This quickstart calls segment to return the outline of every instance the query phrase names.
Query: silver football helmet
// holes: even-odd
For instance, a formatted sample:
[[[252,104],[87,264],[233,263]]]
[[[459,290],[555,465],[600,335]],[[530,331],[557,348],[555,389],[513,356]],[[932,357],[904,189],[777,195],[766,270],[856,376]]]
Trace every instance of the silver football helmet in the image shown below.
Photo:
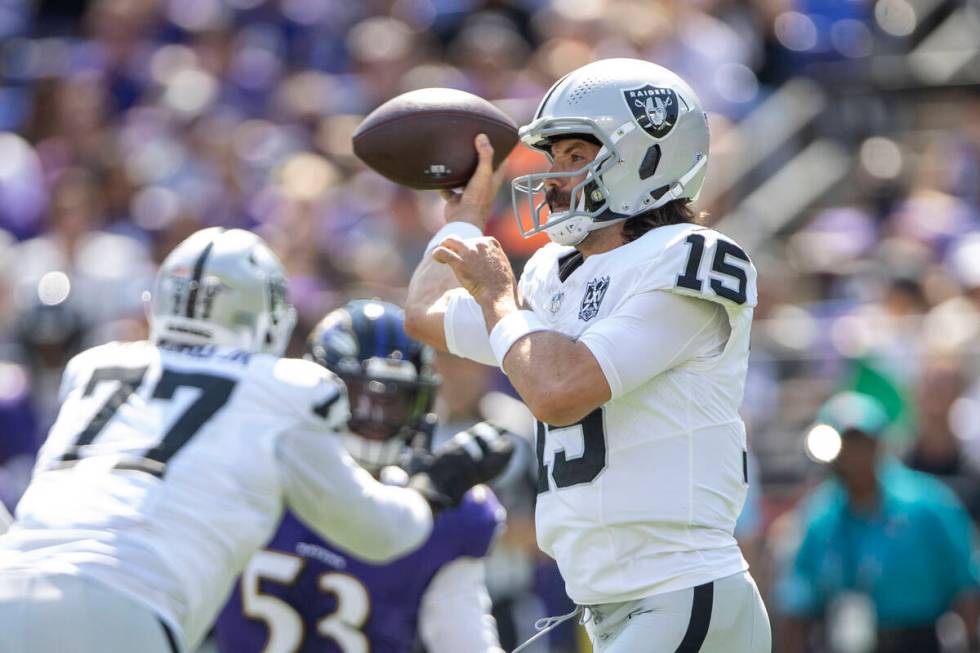
[[[542,100],[531,123],[519,129],[522,142],[545,153],[551,161],[551,144],[563,137],[581,135],[602,145],[594,160],[576,171],[535,173],[518,177],[512,181],[512,196],[518,225],[525,238],[545,230],[553,241],[567,245],[577,245],[590,232],[682,198],[696,199],[704,183],[709,145],[707,118],[695,93],[677,74],[647,61],[621,58],[596,61],[573,71],[555,83]],[[547,206],[544,180],[576,177],[584,174],[585,178],[572,189],[569,210],[542,215]],[[522,218],[521,207],[529,209]]]
[[[232,346],[251,351],[283,355],[295,323],[295,311],[287,301],[287,283],[281,262],[260,237],[248,231],[215,227],[198,231],[179,244],[167,257],[158,272],[150,303],[150,339],[155,343],[164,341],[195,345],[204,344]]]

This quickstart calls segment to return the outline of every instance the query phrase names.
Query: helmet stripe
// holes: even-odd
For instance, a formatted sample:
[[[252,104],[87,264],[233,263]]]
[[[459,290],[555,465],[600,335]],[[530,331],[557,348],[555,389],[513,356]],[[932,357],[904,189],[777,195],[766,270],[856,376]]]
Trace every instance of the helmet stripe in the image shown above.
[[[187,302],[184,315],[188,318],[194,318],[198,291],[202,278],[205,263],[213,248],[216,238],[209,242],[200,255],[195,263],[192,279],[190,284]],[[219,234],[225,230],[222,228]]]

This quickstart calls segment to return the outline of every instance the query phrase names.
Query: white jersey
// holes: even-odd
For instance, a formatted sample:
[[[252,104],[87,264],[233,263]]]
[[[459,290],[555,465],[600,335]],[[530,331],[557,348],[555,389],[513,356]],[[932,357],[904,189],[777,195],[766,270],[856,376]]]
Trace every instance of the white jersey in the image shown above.
[[[0,539],[0,571],[23,569],[82,575],[98,580],[148,606],[184,636],[192,649],[203,637],[249,557],[271,537],[286,503],[315,528],[349,546],[360,541],[390,540],[380,556],[406,552],[426,538],[431,527],[430,509],[416,492],[379,485],[347,457],[332,430],[347,425],[347,402],[342,382],[315,363],[215,347],[166,348],[140,343],[114,343],[88,350],[71,361],[65,372],[62,408],[39,455],[32,482],[18,506],[16,525]]]
[[[620,602],[691,587],[747,569],[732,532],[746,493],[746,434],[739,413],[747,365],[751,319],[757,298],[755,270],[741,248],[714,230],[690,224],[654,228],[635,241],[583,260],[574,248],[550,244],[537,251],[525,268],[518,287],[527,305],[550,328],[584,343],[593,352],[611,388],[611,400],[574,425],[561,428],[538,424],[536,442],[539,464],[536,526],[539,547],[558,562],[569,596],[579,605]],[[483,321],[478,305],[461,290],[452,295],[444,323],[449,351],[487,363],[493,360],[486,338],[473,336]],[[689,319],[674,314],[709,316],[700,333],[682,333]]]
[[[539,546],[558,561],[570,595],[577,603],[592,604],[629,600],[693,586],[742,571],[747,568],[732,533],[748,487],[745,476],[746,434],[739,412],[747,366],[751,320],[756,299],[755,270],[742,250],[716,231],[688,224],[656,228],[637,240],[603,254],[589,257],[562,282],[559,278],[559,262],[575,250],[555,245],[544,246],[527,264],[520,285],[522,295],[535,314],[555,330],[586,343],[606,370],[601,352],[589,342],[588,329],[615,314],[628,298],[653,291],[679,293],[720,303],[728,314],[730,333],[722,350],[713,356],[690,360],[651,378],[625,394],[618,394],[613,383],[613,398],[573,427],[553,428],[538,424],[537,435],[540,479],[536,515]],[[648,324],[648,338],[658,338],[658,324]]]

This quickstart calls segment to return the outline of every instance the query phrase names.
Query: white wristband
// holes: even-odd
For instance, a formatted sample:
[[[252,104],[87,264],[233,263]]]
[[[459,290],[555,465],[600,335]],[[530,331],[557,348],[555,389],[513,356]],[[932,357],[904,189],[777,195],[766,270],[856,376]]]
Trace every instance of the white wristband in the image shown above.
[[[425,252],[426,255],[439,246],[444,239],[450,236],[455,236],[461,239],[473,238],[480,237],[484,235],[480,228],[470,223],[455,221],[446,224],[434,235],[427,245]]]
[[[504,359],[506,355],[517,340],[533,332],[548,330],[547,326],[530,310],[522,310],[507,315],[496,324],[490,334],[490,345],[499,364],[502,369]]]

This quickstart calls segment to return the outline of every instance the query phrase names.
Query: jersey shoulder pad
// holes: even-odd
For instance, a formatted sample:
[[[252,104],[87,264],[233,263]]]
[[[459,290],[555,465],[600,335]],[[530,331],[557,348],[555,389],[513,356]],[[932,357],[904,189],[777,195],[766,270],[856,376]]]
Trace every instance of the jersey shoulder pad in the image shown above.
[[[70,360],[67,366],[73,367],[77,369],[98,367],[106,365],[117,365],[122,362],[131,361],[133,365],[145,358],[152,349],[152,345],[145,341],[127,342],[113,341],[90,348],[79,353]]]
[[[290,410],[303,422],[322,427],[338,428],[346,424],[349,416],[345,386],[339,378],[324,367],[307,360],[256,355],[250,365],[255,374],[254,378],[262,395],[275,404],[279,410],[285,409]]]
[[[650,237],[653,248],[652,257],[637,269],[635,293],[656,290],[668,291],[716,302],[731,308],[750,308],[756,305],[758,297],[756,282],[757,273],[749,257],[733,240],[714,230],[694,225],[673,225],[655,229],[634,242],[639,243]]]
[[[497,535],[504,526],[506,518],[506,511],[490,488],[484,485],[477,485],[466,494],[458,507],[440,514],[436,527],[446,537],[456,538],[459,557],[469,557],[482,558],[488,554]]]
[[[82,351],[69,360],[64,369],[58,398],[63,401],[72,390],[89,379],[93,370],[100,367],[137,367],[143,364],[147,364],[149,360],[148,352],[153,348],[146,341],[130,342],[113,341]]]

